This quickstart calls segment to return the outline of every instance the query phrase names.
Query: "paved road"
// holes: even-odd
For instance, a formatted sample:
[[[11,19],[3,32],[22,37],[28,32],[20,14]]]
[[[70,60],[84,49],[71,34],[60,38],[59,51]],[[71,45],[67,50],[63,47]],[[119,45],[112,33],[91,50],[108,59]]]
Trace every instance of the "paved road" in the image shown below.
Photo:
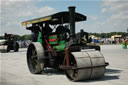
[[[26,61],[26,49],[20,49],[20,51],[14,53],[13,51],[9,53],[1,53],[0,60],[0,85],[127,85],[128,83],[128,49],[122,49],[121,45],[102,45],[101,48],[102,48],[102,52],[105,57],[106,61],[107,61],[111,64],[107,67],[105,74],[105,75],[102,79],[98,80],[91,80],[80,82],[72,82],[67,79],[63,72],[59,72],[59,74],[56,70],[50,69],[48,69],[45,74],[38,75],[34,75],[29,72]]]

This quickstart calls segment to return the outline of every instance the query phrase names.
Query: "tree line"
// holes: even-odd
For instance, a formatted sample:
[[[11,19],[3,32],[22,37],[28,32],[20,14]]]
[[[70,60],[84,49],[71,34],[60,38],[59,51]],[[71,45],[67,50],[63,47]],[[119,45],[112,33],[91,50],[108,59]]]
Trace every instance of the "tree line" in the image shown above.
[[[109,33],[89,33],[89,35],[93,35],[97,37],[106,38],[111,38],[111,36],[116,35],[122,35],[123,38],[127,36],[128,36],[128,34],[125,32],[111,32]]]
[[[15,39],[18,40],[31,40],[32,39],[31,34],[26,34],[28,35],[19,36],[21,35],[14,35]],[[0,36],[0,39],[4,39],[4,36]]]
[[[109,33],[89,33],[89,35],[93,35],[97,37],[106,38],[111,38],[111,36],[116,35],[122,35],[122,37],[124,37],[128,36],[128,34],[125,32],[111,32]],[[15,38],[18,40],[31,40],[32,38],[31,34],[26,34],[28,35],[19,36],[21,35],[15,35]],[[2,36],[0,36],[0,39],[4,39],[4,37]]]

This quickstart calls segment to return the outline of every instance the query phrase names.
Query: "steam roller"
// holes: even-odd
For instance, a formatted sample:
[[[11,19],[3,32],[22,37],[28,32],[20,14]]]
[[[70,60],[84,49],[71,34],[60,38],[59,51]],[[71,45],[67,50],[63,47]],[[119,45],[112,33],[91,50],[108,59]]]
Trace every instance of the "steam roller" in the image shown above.
[[[19,42],[18,44],[16,36],[18,35],[10,34],[5,33],[3,37],[2,38],[4,39],[0,40],[0,52],[4,53],[7,52],[11,52],[9,51],[14,50],[14,52],[18,52],[19,48]]]
[[[29,20],[22,22],[22,25],[26,27],[26,29],[31,31],[32,33],[32,40],[33,42],[28,46],[27,53],[27,62],[29,70],[32,74],[38,74],[44,72],[44,70],[47,70],[47,68],[52,68],[64,71],[68,79],[72,81],[78,81],[92,79],[97,79],[103,77],[105,71],[105,67],[109,64],[105,61],[104,57],[100,51],[100,46],[90,44],[92,40],[93,39],[89,38],[89,34],[83,30],[83,29],[76,33],[75,30],[75,23],[77,22],[84,21],[88,18],[86,16],[79,13],[75,12],[75,8],[76,7],[72,6],[70,8],[69,6],[69,11],[64,11],[60,12],[47,16],[35,19]]]

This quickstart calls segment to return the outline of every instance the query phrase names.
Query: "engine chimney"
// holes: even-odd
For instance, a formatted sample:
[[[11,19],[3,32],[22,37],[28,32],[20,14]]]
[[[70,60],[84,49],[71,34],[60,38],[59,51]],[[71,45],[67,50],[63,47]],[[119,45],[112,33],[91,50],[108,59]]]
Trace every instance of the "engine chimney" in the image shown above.
[[[70,38],[73,39],[75,35],[75,6],[68,7],[69,9],[69,17],[70,29]]]

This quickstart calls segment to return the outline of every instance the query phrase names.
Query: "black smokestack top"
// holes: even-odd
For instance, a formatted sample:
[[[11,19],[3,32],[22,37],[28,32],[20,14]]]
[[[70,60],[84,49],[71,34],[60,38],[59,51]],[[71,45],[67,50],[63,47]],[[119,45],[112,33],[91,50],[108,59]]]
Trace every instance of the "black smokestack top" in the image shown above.
[[[72,40],[75,35],[75,6],[71,6],[67,8],[69,8],[69,17],[70,29],[70,36]]]

